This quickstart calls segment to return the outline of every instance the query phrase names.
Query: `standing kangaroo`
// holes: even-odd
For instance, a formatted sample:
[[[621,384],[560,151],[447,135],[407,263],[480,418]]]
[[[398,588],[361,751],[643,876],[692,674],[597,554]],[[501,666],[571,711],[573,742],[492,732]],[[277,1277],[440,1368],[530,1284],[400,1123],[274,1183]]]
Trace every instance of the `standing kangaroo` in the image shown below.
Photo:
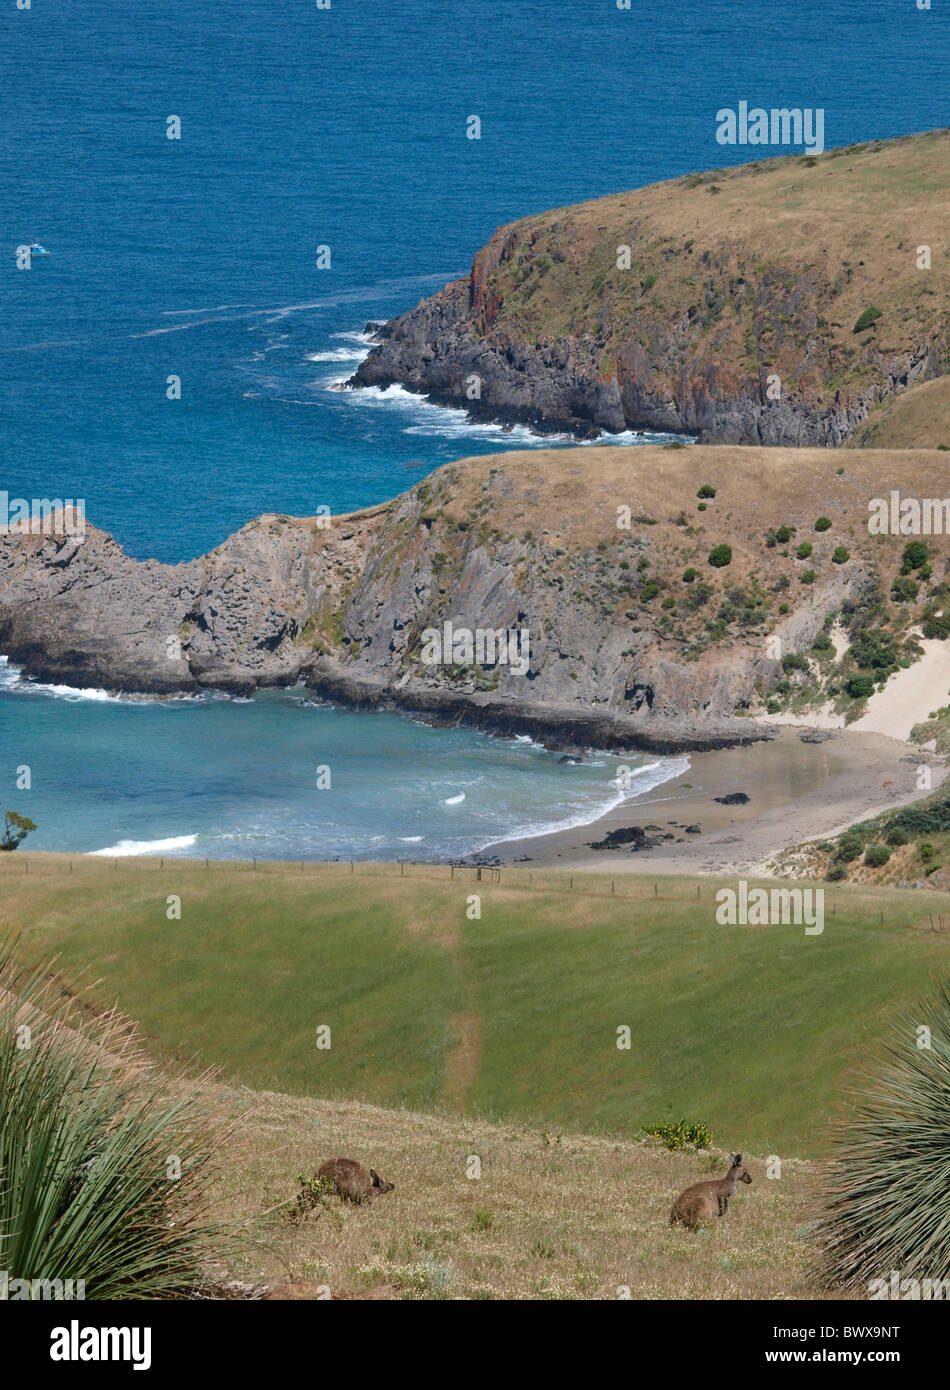
[[[691,1230],[695,1230],[701,1221],[723,1216],[727,1210],[729,1198],[733,1195],[739,1182],[749,1184],[753,1180],[742,1164],[742,1154],[730,1154],[729,1169],[722,1179],[700,1182],[684,1190],[676,1199],[671,1210],[669,1224],[674,1226],[678,1221]]]
[[[373,1168],[367,1170],[362,1164],[351,1159],[339,1157],[326,1162],[318,1169],[317,1177],[326,1179],[332,1183],[342,1200],[360,1204],[371,1205],[377,1196],[393,1191],[395,1184],[382,1180]]]

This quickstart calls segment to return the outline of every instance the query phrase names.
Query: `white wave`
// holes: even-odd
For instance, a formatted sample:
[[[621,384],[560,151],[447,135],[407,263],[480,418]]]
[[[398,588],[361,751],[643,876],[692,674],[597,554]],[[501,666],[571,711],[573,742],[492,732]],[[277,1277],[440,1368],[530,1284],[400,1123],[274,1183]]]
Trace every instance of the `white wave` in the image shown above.
[[[401,843],[417,843],[422,841],[423,838],[422,835],[398,837]]]
[[[363,330],[357,331],[347,331],[332,333],[328,336],[332,338],[339,339],[357,344],[366,349],[376,346],[379,340],[376,336]]]
[[[596,438],[580,440],[570,433],[538,434],[526,425],[472,421],[464,408],[435,404],[428,396],[410,391],[398,383],[385,387],[346,388],[341,393],[352,404],[370,408],[401,411],[414,418],[402,432],[414,436],[453,439],[479,439],[524,447],[545,448],[554,445],[634,445],[663,443],[686,438],[669,434],[626,430],[618,433],[601,432]],[[324,389],[340,391],[348,376],[338,376],[323,382]]]
[[[119,857],[160,853],[169,853],[179,850],[189,848],[195,844],[197,835],[185,835],[150,841],[121,840],[117,844],[99,850],[88,852],[88,857],[104,856]]]
[[[340,348],[305,354],[305,360],[312,362],[360,362],[367,356],[365,349],[359,349],[355,348]]]
[[[536,838],[555,833],[569,831],[594,824],[627,801],[641,796],[663,783],[686,773],[690,766],[689,757],[684,755],[631,769],[631,778],[636,779],[628,791],[621,788],[599,805],[593,805],[578,814],[559,821],[545,823],[534,823],[482,844],[470,852],[477,853],[518,841]],[[618,786],[615,778],[609,785]]]
[[[442,804],[447,806],[459,804],[465,800],[467,795],[463,792],[455,796],[444,800]]]

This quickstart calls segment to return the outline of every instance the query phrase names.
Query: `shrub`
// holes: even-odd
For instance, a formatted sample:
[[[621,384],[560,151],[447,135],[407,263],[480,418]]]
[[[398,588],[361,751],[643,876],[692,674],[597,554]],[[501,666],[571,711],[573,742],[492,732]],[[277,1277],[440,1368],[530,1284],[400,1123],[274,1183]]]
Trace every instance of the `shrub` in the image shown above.
[[[700,512],[704,512],[707,508],[708,504],[704,501],[699,503],[697,508]]]
[[[697,576],[697,571],[693,567],[688,567],[684,572],[682,576],[682,582],[689,584],[690,583],[694,582]]]
[[[224,1247],[221,1227],[202,1226],[199,1212],[208,1202],[207,1166],[222,1138],[206,1129],[194,1089],[168,1099],[168,1077],[144,1077],[133,1064],[137,1057],[125,1023],[114,1015],[90,1019],[79,1002],[44,971],[28,972],[16,965],[9,943],[0,946],[0,1233],[0,1265],[13,1279],[86,1280],[86,1296],[99,1300],[172,1298],[191,1294],[212,1257],[220,1260]],[[166,1174],[169,1154],[180,1160],[180,1178],[171,1182]],[[30,1047],[22,1049],[18,1025],[31,1027]]]
[[[775,535],[777,541],[782,544],[788,543],[791,539],[794,533],[794,528],[783,524],[776,530]]]
[[[918,569],[926,563],[929,557],[927,546],[923,541],[914,541],[907,544],[902,554],[902,573],[906,574],[913,570]]]
[[[839,841],[837,858],[846,863],[851,862],[859,857],[863,850],[863,843],[860,836],[852,832],[847,832]]]
[[[698,489],[697,496],[701,499],[710,499],[716,497],[716,488],[708,484],[704,484]]]
[[[709,1148],[714,1138],[710,1129],[705,1123],[691,1123],[682,1119],[677,1122],[658,1122],[644,1127],[644,1132],[656,1138],[670,1150],[680,1150],[691,1146],[697,1148]]]
[[[918,596],[919,587],[916,581],[909,576],[901,576],[894,579],[891,590],[891,599],[897,603],[915,602]]]
[[[891,851],[886,845],[882,844],[869,845],[865,852],[864,859],[865,864],[873,868],[878,868],[887,863],[890,858]]]
[[[834,882],[843,880],[847,878],[847,870],[846,865],[842,862],[836,862],[830,866],[825,876],[826,881]]]
[[[814,525],[815,532],[824,532],[831,529],[832,523],[830,519],[825,516],[820,516],[816,521]]]
[[[810,557],[813,551],[813,547],[811,543],[807,542],[802,542],[798,547],[796,553],[798,559],[806,559]]]
[[[671,595],[664,598],[661,607],[665,610],[670,610],[676,608],[676,599]]]
[[[885,843],[891,846],[901,846],[909,843],[909,836],[904,830],[898,827],[891,827],[887,832],[885,836]]]
[[[856,699],[868,698],[874,692],[874,682],[872,677],[860,674],[850,675],[845,683],[846,692],[849,696]]]
[[[849,654],[858,666],[864,669],[887,671],[896,664],[897,654],[886,632],[869,629],[860,629],[853,637],[849,650]]]
[[[950,634],[950,616],[942,616],[930,615],[923,620],[921,628],[924,638],[945,640]]]
[[[882,317],[883,311],[876,306],[871,305],[861,313],[854,326],[853,332],[857,334],[865,330]]]
[[[867,1068],[860,1089],[839,1128],[835,1143],[836,1154],[828,1176],[826,1211],[817,1228],[825,1276],[830,1281],[864,1287],[864,1296],[876,1296],[868,1281],[886,1279],[891,1270],[899,1270],[902,1279],[941,1279],[950,1267],[950,1231],[945,1198],[950,1187],[950,989],[943,981],[932,998],[920,1001],[911,1015],[896,1022],[885,1050]],[[922,1024],[929,1029],[930,1048],[917,1047],[918,1031]]]
[[[850,558],[850,553],[845,546],[841,545],[836,547],[832,554],[832,562],[839,565],[846,563]]]
[[[647,602],[656,597],[659,592],[660,587],[659,582],[655,579],[650,579],[643,584],[639,592],[639,596],[642,602]]]
[[[713,548],[708,557],[708,563],[714,567],[720,568],[727,566],[731,563],[732,557],[732,552],[731,547],[727,544],[721,544]]]
[[[781,664],[783,670],[787,673],[794,671],[803,671],[808,669],[808,660],[803,656],[796,653],[791,653],[782,658]]]
[[[810,585],[814,583],[817,577],[817,572],[812,569],[808,569],[803,571],[800,577],[802,584]]]
[[[827,633],[820,632],[813,641],[811,650],[821,653],[825,653],[834,650],[834,645]]]

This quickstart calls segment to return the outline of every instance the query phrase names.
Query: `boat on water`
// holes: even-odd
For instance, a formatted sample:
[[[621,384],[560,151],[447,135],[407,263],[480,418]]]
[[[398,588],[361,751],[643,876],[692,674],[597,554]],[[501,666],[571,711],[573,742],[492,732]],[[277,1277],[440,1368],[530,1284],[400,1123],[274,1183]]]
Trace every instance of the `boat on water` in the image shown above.
[[[49,251],[39,243],[32,242],[28,244],[28,249],[32,257],[46,257],[50,255]]]

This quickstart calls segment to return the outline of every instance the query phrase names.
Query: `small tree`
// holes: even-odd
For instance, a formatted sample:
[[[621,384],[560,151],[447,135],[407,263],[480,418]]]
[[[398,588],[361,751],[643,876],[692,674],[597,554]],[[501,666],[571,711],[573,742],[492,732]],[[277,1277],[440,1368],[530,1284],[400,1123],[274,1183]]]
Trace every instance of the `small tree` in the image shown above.
[[[32,820],[14,811],[7,811],[4,816],[3,836],[0,840],[0,850],[5,851],[15,850],[27,835],[38,828]]]
[[[715,567],[724,567],[730,565],[732,558],[732,551],[730,546],[723,543],[713,548],[708,557],[709,564]]]

